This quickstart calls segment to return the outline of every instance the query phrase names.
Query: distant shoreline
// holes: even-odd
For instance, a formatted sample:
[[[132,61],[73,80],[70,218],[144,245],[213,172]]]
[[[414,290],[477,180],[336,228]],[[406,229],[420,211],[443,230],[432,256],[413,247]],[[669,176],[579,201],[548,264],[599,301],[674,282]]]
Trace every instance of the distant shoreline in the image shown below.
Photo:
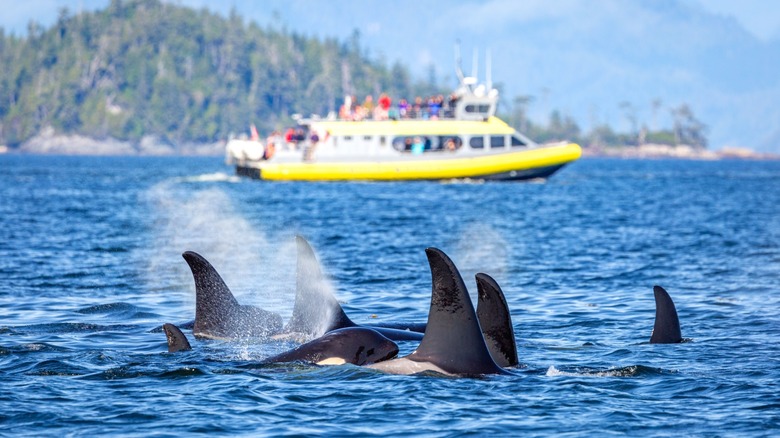
[[[226,141],[221,141],[210,143],[186,143],[175,145],[165,142],[155,136],[145,136],[138,142],[123,141],[111,137],[100,139],[74,134],[56,134],[53,129],[47,128],[37,135],[26,141],[17,148],[11,148],[0,144],[0,153],[15,153],[35,155],[65,155],[114,156],[219,156],[224,155]]]
[[[606,147],[583,147],[583,158],[606,158],[629,159],[674,159],[708,161],[729,159],[750,160],[780,160],[780,155],[756,152],[746,148],[727,147],[717,151],[692,147],[688,145],[680,145],[676,146],[660,144],[646,144],[638,146]]]
[[[92,156],[224,156],[226,141],[220,141],[212,143],[188,143],[173,145],[162,141],[154,136],[145,136],[138,142],[122,141],[114,138],[98,139],[74,134],[70,135],[56,134],[50,129],[43,132],[27,141],[17,148],[0,145],[0,154],[55,155]],[[780,155],[776,154],[756,152],[746,148],[729,147],[715,151],[684,145],[645,144],[640,146],[600,147],[582,147],[582,158],[649,159],[674,159],[711,161],[729,159],[754,160],[780,160]]]

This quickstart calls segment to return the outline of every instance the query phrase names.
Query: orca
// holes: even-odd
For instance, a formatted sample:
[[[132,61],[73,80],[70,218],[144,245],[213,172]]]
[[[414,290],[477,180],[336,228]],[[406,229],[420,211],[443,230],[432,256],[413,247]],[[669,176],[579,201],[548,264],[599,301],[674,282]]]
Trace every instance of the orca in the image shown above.
[[[181,327],[191,327],[196,338],[224,339],[247,338],[266,339],[272,337],[289,337],[307,340],[315,339],[330,331],[342,328],[359,326],[350,319],[327,286],[312,248],[304,238],[297,236],[298,256],[296,272],[296,293],[292,316],[285,327],[280,315],[251,305],[240,305],[215,268],[202,256],[190,250],[181,254],[191,268],[196,288],[196,313],[194,323],[184,323]],[[393,340],[422,340],[424,324],[391,323],[368,326]]]
[[[284,325],[281,316],[275,313],[264,310],[259,307],[239,304],[215,268],[203,256],[191,251],[186,251],[182,255],[192,271],[196,289],[196,306],[195,321],[193,325],[193,333],[196,338],[226,339],[243,338],[256,338],[265,339],[279,332]]]
[[[165,323],[162,327],[166,335],[168,347],[168,352],[172,353],[182,351],[187,351],[191,350],[191,346],[186,337],[178,327],[169,323]]]
[[[333,365],[352,364],[361,366],[375,363],[390,359],[396,356],[399,350],[397,344],[372,329],[356,327],[351,327],[331,331],[318,338],[303,344],[292,350],[262,360],[258,364],[266,364],[292,362],[312,363],[318,365]],[[166,334],[169,352],[189,351],[191,347],[186,337],[180,329],[172,324],[167,323],[162,326]]]
[[[503,368],[517,366],[519,362],[514,331],[508,306],[503,292],[497,282],[490,276],[484,273],[477,273],[476,278],[478,293],[477,316],[485,342],[492,357],[496,364]]]
[[[318,338],[303,344],[293,350],[265,359],[260,363],[300,362],[311,363],[319,365],[333,365],[350,364],[362,366],[395,358],[399,350],[397,344],[373,329],[361,327],[348,327],[330,331]]]
[[[681,343],[683,340],[678,315],[674,303],[667,291],[663,288],[657,285],[653,287],[656,309],[656,313],[654,326],[650,340],[650,344],[660,344]]]
[[[419,346],[414,352],[407,356],[373,364],[367,367],[394,374],[413,374],[430,371],[447,375],[470,376],[508,373],[496,364],[488,349],[474,308],[460,273],[447,255],[439,249],[427,247],[426,252],[432,276],[432,293],[427,326],[422,340]]]

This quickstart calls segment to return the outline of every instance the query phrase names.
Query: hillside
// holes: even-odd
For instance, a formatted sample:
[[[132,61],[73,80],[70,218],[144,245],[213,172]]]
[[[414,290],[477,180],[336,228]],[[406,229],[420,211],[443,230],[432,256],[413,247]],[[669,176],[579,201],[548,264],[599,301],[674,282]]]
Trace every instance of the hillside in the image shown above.
[[[245,132],[251,122],[265,130],[289,122],[292,114],[326,113],[334,109],[345,94],[375,94],[385,91],[398,95],[413,95],[417,91],[407,70],[399,64],[389,68],[364,56],[357,36],[345,43],[332,39],[320,40],[246,23],[235,13],[225,17],[203,10],[196,10],[151,0],[129,2],[115,0],[106,9],[74,15],[62,9],[56,24],[46,29],[31,25],[27,36],[21,38],[0,33],[0,63],[5,66],[0,72],[0,142],[13,148],[41,133],[75,135],[127,145],[151,138],[166,144],[208,143],[223,140],[233,133]]]

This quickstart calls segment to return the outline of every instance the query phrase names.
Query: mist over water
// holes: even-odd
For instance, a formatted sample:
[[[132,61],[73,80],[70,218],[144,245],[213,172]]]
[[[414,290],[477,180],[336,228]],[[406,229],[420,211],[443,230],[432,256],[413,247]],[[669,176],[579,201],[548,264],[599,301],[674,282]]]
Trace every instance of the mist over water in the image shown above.
[[[780,426],[778,339],[780,331],[780,164],[771,162],[708,162],[580,160],[544,183],[266,183],[235,178],[219,159],[0,156],[0,378],[0,419],[7,433],[26,435],[159,434],[284,435],[457,435],[469,433],[507,435],[772,435]],[[335,295],[354,322],[425,321],[430,301],[431,280],[424,249],[433,245],[450,255],[474,296],[474,273],[485,272],[499,280],[512,313],[521,364],[511,376],[460,379],[425,376],[393,376],[352,366],[317,367],[299,364],[257,365],[257,361],[297,346],[296,342],[208,341],[191,339],[193,351],[169,355],[164,334],[150,331],[164,322],[182,322],[194,318],[194,282],[181,253],[192,249],[212,262],[241,302],[280,312],[286,321],[291,315],[295,290],[296,233],[307,238]],[[675,300],[686,344],[648,345],[654,315],[653,284],[664,286]],[[401,342],[401,354],[411,352],[417,344]]]
[[[249,222],[235,206],[227,193],[221,188],[199,187],[199,183],[220,182],[238,182],[233,178],[214,178],[210,177],[183,179],[184,182],[194,182],[181,187],[181,179],[161,182],[150,188],[144,195],[144,200],[149,204],[151,215],[155,218],[152,231],[154,245],[151,249],[147,273],[152,277],[148,281],[152,284],[158,283],[156,277],[160,271],[169,267],[172,261],[179,261],[176,271],[178,283],[191,284],[190,305],[194,307],[194,285],[191,272],[180,256],[183,251],[193,251],[202,255],[215,267],[239,301],[245,304],[257,304],[266,309],[275,311],[290,316],[295,288],[296,251],[294,241],[289,237],[294,231],[285,234],[286,239],[270,239],[262,232],[262,228]]]

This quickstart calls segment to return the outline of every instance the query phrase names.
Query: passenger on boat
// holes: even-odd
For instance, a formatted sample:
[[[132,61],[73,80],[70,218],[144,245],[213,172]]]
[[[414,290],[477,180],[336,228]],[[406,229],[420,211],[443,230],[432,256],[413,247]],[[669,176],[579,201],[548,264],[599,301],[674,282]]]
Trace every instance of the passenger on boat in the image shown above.
[[[456,93],[451,93],[447,99],[445,112],[444,117],[450,117],[450,118],[454,117],[455,111],[459,97]]]
[[[411,153],[415,155],[423,154],[424,150],[424,143],[421,137],[417,136],[415,136],[413,142],[411,146]]]
[[[398,111],[400,118],[404,119],[408,118],[409,105],[407,101],[407,100],[402,98],[399,102],[398,107]]]
[[[372,115],[374,111],[375,105],[373,98],[371,95],[366,95],[365,99],[362,106],[363,108],[363,117],[366,118]]]
[[[263,155],[263,159],[265,160],[269,160],[270,159],[274,156],[276,148],[275,144],[273,140],[272,136],[268,136]]]
[[[374,114],[374,118],[377,120],[386,120],[389,118],[389,114],[392,102],[391,98],[385,93],[381,93],[381,94],[378,100],[378,105],[375,109]]]
[[[378,103],[381,108],[386,111],[389,111],[390,108],[392,103],[392,100],[387,93],[382,93],[380,96]]]
[[[264,158],[268,159],[272,157],[277,149],[281,148],[284,144],[280,131],[274,130],[266,139],[266,145],[265,147]]]
[[[456,148],[456,146],[455,142],[453,138],[448,138],[445,143],[445,148],[447,151],[454,152]]]
[[[351,99],[351,116],[350,120],[362,120],[363,116],[363,108],[358,101],[356,96],[352,94]]]
[[[310,142],[304,153],[304,160],[309,162],[312,158],[319,140],[319,135],[313,130],[309,138]]]
[[[410,116],[410,118],[422,118],[423,105],[423,101],[421,97],[417,96],[414,101],[414,102]]]
[[[439,118],[439,114],[442,107],[443,97],[441,96],[432,96],[428,98],[428,108],[429,118],[434,120]]]
[[[286,149],[290,150],[290,149],[294,150],[295,148],[295,130],[292,128],[288,128],[285,133],[284,138],[285,143],[286,145]]]
[[[353,111],[352,109],[353,105],[353,101],[352,96],[345,96],[344,103],[339,110],[339,118],[345,120],[353,120]]]

